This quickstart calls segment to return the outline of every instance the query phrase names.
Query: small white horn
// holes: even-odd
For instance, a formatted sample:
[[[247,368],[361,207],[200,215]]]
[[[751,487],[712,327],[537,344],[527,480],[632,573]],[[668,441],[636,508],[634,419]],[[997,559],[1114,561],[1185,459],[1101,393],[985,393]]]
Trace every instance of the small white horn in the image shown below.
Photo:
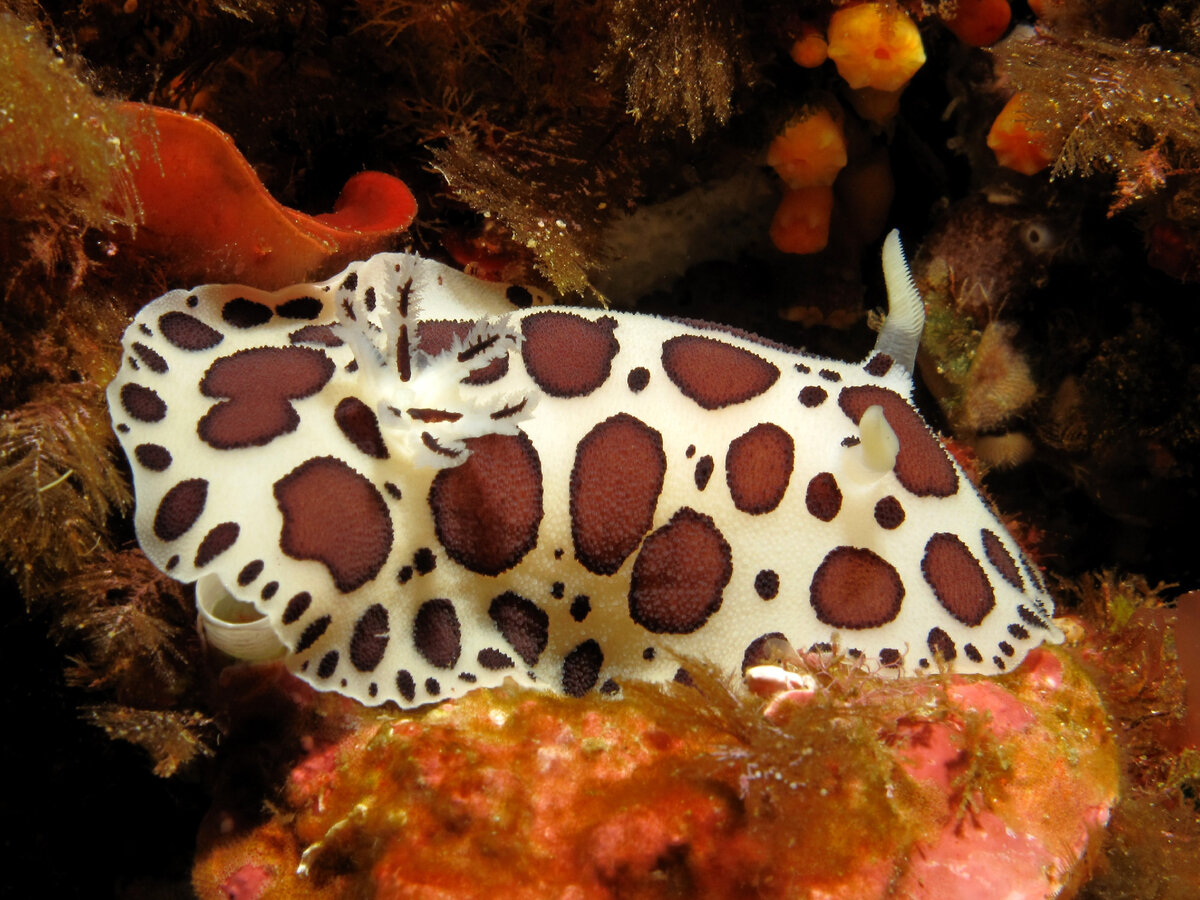
[[[888,422],[880,405],[872,405],[865,410],[859,422],[859,443],[846,449],[845,475],[862,485],[875,482],[894,469],[899,450],[899,439]]]
[[[880,475],[887,473],[894,468],[899,450],[899,440],[886,418],[880,405],[872,405],[865,410],[859,423],[861,441],[860,446],[862,462],[870,470]]]

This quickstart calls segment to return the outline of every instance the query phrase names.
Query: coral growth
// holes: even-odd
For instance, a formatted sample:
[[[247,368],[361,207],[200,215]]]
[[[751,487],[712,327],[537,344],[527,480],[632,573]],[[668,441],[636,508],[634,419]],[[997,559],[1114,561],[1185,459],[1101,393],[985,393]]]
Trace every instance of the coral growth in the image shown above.
[[[467,697],[415,718],[360,721],[333,742],[318,744],[291,770],[279,812],[264,824],[223,834],[209,829],[192,876],[199,896],[216,897],[252,875],[270,893],[321,891],[327,896],[405,896],[418,889],[468,898],[503,893],[518,897],[798,896],[818,890],[826,897],[884,897],[899,883],[910,896],[942,896],[965,885],[1006,883],[1044,892],[1073,879],[1116,792],[1116,762],[1096,695],[1076,668],[1047,653],[1040,663],[997,684],[955,680],[933,686],[880,681],[845,661],[811,671],[823,687],[798,699],[777,697],[767,718],[707,670],[693,669],[696,688],[636,689],[623,702],[566,700],[509,689]],[[787,823],[816,821],[823,827],[793,829]],[[1076,724],[1065,732],[1056,725],[1066,715]],[[1055,815],[1032,814],[1052,801]]]
[[[1120,577],[1108,570],[1081,580],[1073,589],[1079,600],[1082,655],[1095,675],[1115,720],[1124,769],[1125,795],[1114,811],[1106,864],[1081,896],[1098,900],[1152,896],[1175,900],[1195,896],[1200,889],[1200,821],[1195,800],[1200,782],[1200,757],[1194,709],[1190,728],[1184,718],[1184,683],[1176,651],[1193,654],[1192,673],[1197,646],[1189,637],[1176,638],[1181,614],[1162,601],[1163,585],[1153,588],[1141,577]],[[1188,686],[1191,702],[1195,704],[1195,681]]]

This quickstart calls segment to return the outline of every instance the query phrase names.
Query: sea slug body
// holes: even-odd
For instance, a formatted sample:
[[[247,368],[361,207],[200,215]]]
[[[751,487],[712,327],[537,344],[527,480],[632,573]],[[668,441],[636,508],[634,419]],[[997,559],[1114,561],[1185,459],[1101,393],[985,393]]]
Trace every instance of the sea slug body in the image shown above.
[[[757,648],[781,636],[799,648],[836,646],[894,673],[1010,671],[1040,642],[1061,640],[1041,578],[911,404],[912,368],[924,312],[893,233],[883,252],[892,312],[873,353],[860,364],[818,358],[724,327],[606,310],[539,306],[527,289],[484,282],[411,254],[382,254],[352,265],[332,280],[269,293],[233,285],[171,292],[142,308],[125,334],[122,367],[108,390],[113,423],[134,473],[138,541],[155,565],[206,594],[233,595],[283,644],[288,666],[311,684],[374,704],[422,705],[512,679],[571,695],[618,692],[626,679],[665,681],[680,677],[679,658],[696,657],[733,673],[757,662]]]

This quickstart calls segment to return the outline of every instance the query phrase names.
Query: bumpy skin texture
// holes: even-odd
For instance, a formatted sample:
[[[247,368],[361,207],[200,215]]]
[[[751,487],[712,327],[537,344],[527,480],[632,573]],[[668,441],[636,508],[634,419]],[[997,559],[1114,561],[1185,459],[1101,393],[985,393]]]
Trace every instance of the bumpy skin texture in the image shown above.
[[[331,281],[267,293],[230,285],[171,292],[143,308],[125,334],[123,366],[108,391],[113,422],[135,474],[138,540],[154,563],[183,582],[214,574],[231,594],[261,610],[289,649],[288,664],[305,680],[371,704],[423,705],[511,678],[573,695],[617,692],[623,679],[680,679],[679,655],[705,658],[732,672],[754,662],[757,649],[779,634],[799,648],[830,644],[877,660],[885,670],[914,674],[936,670],[939,657],[962,673],[1009,671],[1043,640],[1060,640],[1040,577],[910,404],[911,375],[883,353],[856,365],[816,358],[720,327],[603,310],[512,306],[531,299],[528,291],[479,281],[418,256],[387,254],[356,264]],[[862,464],[858,421],[877,405],[900,443],[893,468],[879,473]]]

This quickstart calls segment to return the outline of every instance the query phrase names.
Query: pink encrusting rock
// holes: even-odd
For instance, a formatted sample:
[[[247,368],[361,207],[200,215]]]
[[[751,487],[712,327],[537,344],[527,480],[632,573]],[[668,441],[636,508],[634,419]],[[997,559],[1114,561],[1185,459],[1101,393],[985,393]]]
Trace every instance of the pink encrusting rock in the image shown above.
[[[966,798],[973,808],[962,820],[948,821],[934,840],[919,842],[899,883],[899,895],[920,900],[975,900],[980,897],[1041,898],[1070,896],[1086,877],[1116,795],[1115,755],[1096,792],[1077,792],[1070,756],[1059,755],[1060,736],[1040,726],[1035,705],[995,683],[973,682],[951,684],[947,692],[953,703],[987,716],[985,740],[996,740],[1005,748],[1019,742],[1021,755],[1045,753],[1050,768],[1015,766],[993,796]],[[961,735],[956,739],[952,722],[931,725],[938,738],[930,741],[929,747],[951,748],[951,754],[915,754],[908,768],[914,777],[933,779],[953,800],[953,773],[965,763]],[[1022,672],[1027,687],[1046,696],[1063,695],[1064,666],[1059,656],[1039,650],[1029,656]],[[1111,746],[1111,736],[1102,733],[1098,738]]]
[[[840,664],[811,673],[820,687],[773,704],[767,719],[761,701],[730,692],[704,668],[693,667],[695,687],[634,687],[623,700],[561,697],[511,686],[464,696],[428,711],[390,718],[367,712],[334,742],[318,740],[293,768],[271,819],[254,827],[206,830],[193,874],[199,897],[220,898],[248,872],[272,872],[264,897],[485,898],[733,897],[910,898],[1068,898],[1085,878],[1118,789],[1117,754],[1096,689],[1076,664],[1058,651],[1039,650],[1015,673],[991,680],[963,677],[889,681]]]

